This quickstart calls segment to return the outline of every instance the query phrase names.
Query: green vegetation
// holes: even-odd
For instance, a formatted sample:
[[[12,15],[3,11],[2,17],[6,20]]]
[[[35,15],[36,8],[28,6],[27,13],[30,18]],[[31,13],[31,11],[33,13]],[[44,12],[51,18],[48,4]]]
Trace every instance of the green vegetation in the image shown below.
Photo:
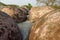
[[[29,3],[29,4],[25,6],[30,9],[33,8],[31,7],[33,6]]]
[[[47,6],[50,6],[56,9],[60,9],[60,0],[59,1],[55,0],[36,0],[37,2],[37,4],[43,3],[44,4]],[[57,4],[56,5],[56,3],[57,3]]]
[[[0,6],[7,6],[16,7],[20,7],[19,5],[11,4],[5,4],[1,2],[0,1]],[[29,2],[28,5],[25,5],[21,6],[21,7],[25,7],[29,9],[29,11],[32,7],[32,6]]]
[[[56,9],[60,9],[60,6],[50,6]]]
[[[56,1],[58,0],[35,0],[37,1],[37,5],[38,4],[42,3],[48,6],[60,5],[60,0]]]
[[[19,5],[9,4],[7,6],[15,7],[19,7]]]
[[[6,4],[5,4],[1,2],[0,1],[0,6],[6,6]]]
[[[29,11],[32,7],[32,6],[29,2],[28,5],[24,5],[21,7],[25,7],[29,9]]]

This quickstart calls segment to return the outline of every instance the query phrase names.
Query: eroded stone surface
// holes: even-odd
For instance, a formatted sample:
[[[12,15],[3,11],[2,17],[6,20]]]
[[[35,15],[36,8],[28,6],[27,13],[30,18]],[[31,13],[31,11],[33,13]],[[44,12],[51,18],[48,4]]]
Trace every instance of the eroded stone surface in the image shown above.
[[[33,23],[36,21],[45,14],[55,9],[51,8],[53,7],[47,6],[43,6],[41,7],[32,7],[29,13],[29,21]]]
[[[40,18],[42,19],[37,20],[37,21],[32,27],[31,32],[29,36],[29,40],[60,40],[60,10],[56,10],[51,12],[50,13],[45,15]]]
[[[24,8],[20,8],[22,9],[15,7],[11,7],[8,6],[4,7],[0,10],[6,13],[10,16],[18,23],[22,22],[27,20],[27,16],[28,12],[26,8],[24,11]]]
[[[0,11],[0,40],[21,40],[21,35],[17,25],[11,17],[5,13]]]

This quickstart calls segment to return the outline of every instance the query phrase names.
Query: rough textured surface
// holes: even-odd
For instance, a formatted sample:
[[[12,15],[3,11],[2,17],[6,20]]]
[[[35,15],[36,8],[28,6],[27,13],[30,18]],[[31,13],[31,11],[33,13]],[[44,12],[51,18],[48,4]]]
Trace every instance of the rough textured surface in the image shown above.
[[[0,40],[21,40],[21,37],[20,32],[17,25],[16,24],[11,17],[7,15],[7,14],[0,11]]]
[[[28,14],[29,10],[29,9],[25,7],[20,7],[20,11],[21,9],[25,15],[28,15],[29,13]]]
[[[38,20],[36,19],[38,19],[44,15],[45,14],[55,9],[51,8],[53,7],[47,6],[43,6],[41,7],[32,7],[29,13],[29,21],[33,23],[36,21]]]
[[[37,21],[32,27],[31,32],[29,38],[29,40],[60,40],[60,10],[56,10],[54,11],[53,11],[48,14],[46,14],[43,16],[38,20]]]
[[[28,20],[27,19],[28,10],[24,8],[21,8],[11,7],[7,6],[9,7],[5,7],[0,10],[6,13],[10,16],[18,23]]]

